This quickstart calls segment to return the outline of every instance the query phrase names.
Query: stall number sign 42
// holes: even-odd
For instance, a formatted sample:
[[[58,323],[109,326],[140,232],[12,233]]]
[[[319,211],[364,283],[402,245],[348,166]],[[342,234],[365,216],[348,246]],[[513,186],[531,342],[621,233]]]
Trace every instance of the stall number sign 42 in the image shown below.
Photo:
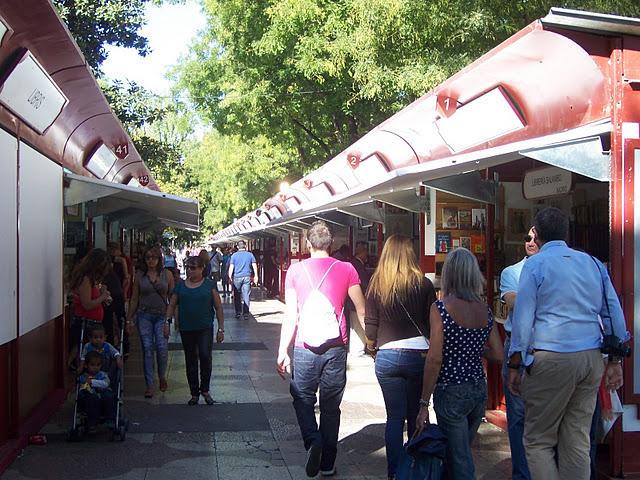
[[[115,145],[114,152],[119,159],[125,159],[128,155],[129,154],[128,143],[125,143],[121,144]]]

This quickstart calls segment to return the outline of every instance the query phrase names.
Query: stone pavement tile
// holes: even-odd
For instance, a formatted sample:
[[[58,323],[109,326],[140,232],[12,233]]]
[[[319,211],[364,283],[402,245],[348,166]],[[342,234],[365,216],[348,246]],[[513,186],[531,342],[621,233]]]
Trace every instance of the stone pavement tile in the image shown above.
[[[235,403],[259,403],[260,401],[256,392],[253,388],[250,381],[241,382],[237,381],[229,381],[217,380],[210,391],[212,397],[216,402]]]
[[[225,442],[240,442],[263,441],[275,441],[273,434],[269,429],[265,431],[254,431],[232,432],[215,432],[214,437],[216,443]]]
[[[277,467],[286,466],[277,442],[273,440],[266,441],[258,440],[253,441],[235,442],[216,442],[216,448],[218,465],[220,471],[225,471],[230,468],[247,467]]]
[[[70,443],[63,440],[51,441],[45,446],[31,446],[27,448],[24,455],[13,463],[7,474],[11,474],[15,478],[27,478],[48,480],[55,479],[92,480],[98,478],[107,478],[130,479],[145,478],[144,473],[147,468],[159,468],[170,462],[200,458],[207,455],[196,448],[174,448],[170,445],[151,443],[140,443],[130,436],[123,442],[108,442],[105,435],[97,435],[85,441]]]
[[[214,452],[210,452],[206,456],[202,456],[197,458],[176,460],[168,463],[159,468],[148,468],[146,479],[161,480],[173,480],[178,479],[201,480],[219,480],[216,457]]]
[[[289,480],[292,478],[287,467],[285,466],[262,466],[254,467],[248,466],[232,467],[227,466],[223,467],[219,467],[217,480]],[[305,479],[308,479],[305,474]]]
[[[138,434],[141,435],[150,435],[152,438],[152,442],[159,443],[171,444],[172,447],[176,447],[176,444],[182,445],[195,443],[205,445],[213,445],[215,440],[215,434],[212,432],[158,432],[160,433],[144,434]]]

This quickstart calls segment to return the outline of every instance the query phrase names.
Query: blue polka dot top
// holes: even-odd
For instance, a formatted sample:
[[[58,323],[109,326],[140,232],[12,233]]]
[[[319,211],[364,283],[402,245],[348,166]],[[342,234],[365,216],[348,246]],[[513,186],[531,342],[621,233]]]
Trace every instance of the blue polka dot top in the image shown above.
[[[442,365],[437,383],[442,384],[460,384],[486,377],[485,376],[481,358],[493,324],[492,311],[488,307],[488,319],[487,326],[483,328],[466,328],[458,325],[451,317],[441,300],[435,302],[442,319],[444,331]]]

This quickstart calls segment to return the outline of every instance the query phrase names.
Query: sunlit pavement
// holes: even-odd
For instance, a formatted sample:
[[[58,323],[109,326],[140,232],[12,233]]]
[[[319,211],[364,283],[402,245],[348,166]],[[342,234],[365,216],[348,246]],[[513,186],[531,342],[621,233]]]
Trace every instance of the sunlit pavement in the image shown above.
[[[174,333],[170,339],[168,392],[156,394],[152,400],[143,399],[144,385],[139,343],[133,339],[131,357],[126,366],[125,395],[125,410],[131,424],[125,442],[110,442],[105,432],[74,444],[65,440],[72,416],[72,402],[68,401],[44,429],[49,443],[42,446],[29,446],[1,478],[6,480],[23,479],[146,479],[233,480],[304,479],[305,454],[286,382],[274,370],[283,305],[279,301],[263,299],[260,292],[254,289],[250,320],[235,320],[231,299],[225,299],[225,343],[214,350],[211,392],[216,402],[212,407],[202,403],[194,407],[186,406],[189,395],[179,337]],[[336,479],[387,479],[384,446],[384,405],[370,358],[353,354],[349,356],[348,383],[343,400]],[[489,424],[483,423],[474,444],[474,455],[478,478],[493,479],[510,478],[509,448],[506,434]]]

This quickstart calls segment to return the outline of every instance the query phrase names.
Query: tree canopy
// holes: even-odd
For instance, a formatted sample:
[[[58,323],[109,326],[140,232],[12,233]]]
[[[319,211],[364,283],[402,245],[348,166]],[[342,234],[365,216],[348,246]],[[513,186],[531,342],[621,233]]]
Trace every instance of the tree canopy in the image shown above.
[[[263,134],[275,144],[296,149],[302,170],[316,167],[352,143],[373,127],[533,20],[545,15],[551,5],[587,8],[614,13],[640,14],[640,6],[635,0],[600,0],[564,1],[532,0],[507,2],[495,0],[276,0],[203,0],[209,25],[179,69],[179,87],[187,91],[193,104],[212,127],[223,134],[236,134],[245,140]]]
[[[52,0],[63,20],[64,20],[86,58],[88,64],[99,74],[101,65],[107,57],[106,44],[135,48],[140,55],[145,56],[149,53],[148,41],[145,37],[141,36],[139,31],[144,22],[144,8],[147,3],[158,0],[102,0],[98,2],[94,0]]]

